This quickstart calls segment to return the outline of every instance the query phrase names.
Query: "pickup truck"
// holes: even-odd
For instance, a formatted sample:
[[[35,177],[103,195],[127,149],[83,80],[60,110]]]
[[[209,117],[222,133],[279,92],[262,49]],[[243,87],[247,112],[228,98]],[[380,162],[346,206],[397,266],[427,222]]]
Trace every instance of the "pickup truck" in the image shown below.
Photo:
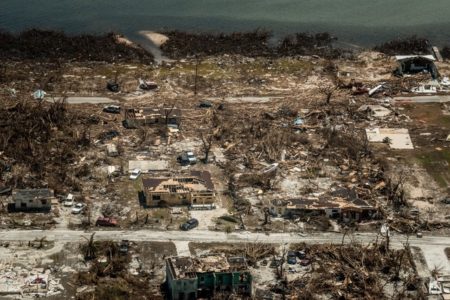
[[[182,165],[193,165],[197,163],[197,159],[193,152],[191,151],[184,151],[177,157],[177,161]]]
[[[96,226],[108,226],[113,227],[118,225],[118,223],[116,219],[112,218],[103,217],[99,217],[96,222]]]

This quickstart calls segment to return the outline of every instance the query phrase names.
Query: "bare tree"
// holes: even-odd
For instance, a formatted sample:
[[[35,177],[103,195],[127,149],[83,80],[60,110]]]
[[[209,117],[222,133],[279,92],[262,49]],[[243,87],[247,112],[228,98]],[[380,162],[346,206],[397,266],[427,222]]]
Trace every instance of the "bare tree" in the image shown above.
[[[271,224],[270,214],[269,209],[270,208],[266,207],[263,209],[264,213],[264,221],[263,225]]]
[[[195,65],[195,70],[194,87],[194,96],[198,95],[197,94],[197,83],[198,79],[197,81],[198,75],[198,67],[200,63],[200,61],[198,55],[195,55],[196,62]]]
[[[43,237],[39,239],[36,239],[39,243],[37,247],[39,249],[40,249],[44,248],[46,241],[47,243],[46,236]]]
[[[206,164],[208,163],[209,155],[211,149],[213,144],[214,136],[212,131],[210,130],[200,130],[200,137],[202,141],[202,148],[204,156],[204,163]]]
[[[387,196],[389,201],[393,204],[394,208],[399,209],[403,207],[407,207],[408,203],[405,197],[404,183],[406,182],[407,176],[403,169],[395,179],[394,176],[387,178],[386,190]]]
[[[319,87],[319,93],[323,95],[325,98],[325,102],[328,106],[329,105],[334,94],[338,89],[338,87],[333,83],[334,84],[329,84]]]
[[[276,269],[278,278],[281,279],[283,279],[284,275],[284,263],[286,262],[286,258],[288,250],[286,246],[287,245],[283,245],[281,252],[281,258],[280,256],[279,266],[277,263],[277,267]]]
[[[94,239],[95,231],[90,237],[89,239],[83,236],[87,241],[86,245],[85,246],[85,260],[89,260],[95,258],[96,256],[96,248],[94,243]]]
[[[148,139],[149,138],[151,129],[147,126],[139,126],[138,129],[137,134],[139,138],[139,145],[143,145]]]
[[[162,110],[164,117],[165,125],[168,125],[169,123],[170,118],[174,109],[175,109],[175,101],[174,101],[168,105],[165,105],[162,109]]]
[[[0,65],[0,82],[6,81],[7,74],[6,70],[6,66],[4,65]]]

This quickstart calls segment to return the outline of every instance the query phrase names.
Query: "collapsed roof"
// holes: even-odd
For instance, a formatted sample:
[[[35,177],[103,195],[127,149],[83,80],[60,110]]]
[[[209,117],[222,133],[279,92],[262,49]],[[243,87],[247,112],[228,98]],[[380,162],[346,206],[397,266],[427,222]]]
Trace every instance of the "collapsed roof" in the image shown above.
[[[437,68],[434,63],[435,59],[433,55],[399,55],[395,57],[400,66],[394,71],[395,75],[402,76],[407,74],[430,73],[433,79],[439,78],[439,74]]]

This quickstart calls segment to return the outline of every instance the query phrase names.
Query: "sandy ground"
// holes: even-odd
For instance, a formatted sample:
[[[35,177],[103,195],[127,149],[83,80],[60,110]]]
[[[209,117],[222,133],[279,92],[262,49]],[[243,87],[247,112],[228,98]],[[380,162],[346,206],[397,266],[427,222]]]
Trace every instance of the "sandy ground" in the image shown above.
[[[144,36],[152,42],[155,46],[159,47],[165,43],[169,38],[166,36],[162,34],[156,32],[150,31],[140,31],[139,33]]]
[[[135,44],[132,41],[123,36],[117,35],[116,36],[117,41],[124,44],[129,46],[133,46],[134,48]]]
[[[408,167],[405,171],[408,176],[408,180],[405,184],[405,188],[407,195],[411,200],[419,198],[435,198],[439,196],[439,187],[425,169],[418,164],[414,164],[412,167]]]
[[[172,60],[163,55],[163,54],[160,48],[168,39],[168,37],[162,34],[150,31],[140,31],[139,34],[149,41],[149,45],[146,45],[145,49],[151,52],[151,53],[154,57],[155,63],[159,64],[163,62],[172,62],[175,60]]]
[[[218,206],[217,205],[216,209],[210,210],[197,210],[199,211],[191,210],[190,213],[191,217],[199,220],[199,224],[198,229],[202,229],[206,230],[211,228],[215,226],[215,220],[219,217],[227,214],[228,210],[225,208]],[[220,196],[218,196],[218,200],[217,203],[221,203]]]
[[[439,269],[442,274],[450,274],[450,264],[448,259],[445,253],[445,246],[439,246],[436,245],[432,246],[420,246],[424,255],[429,270],[432,271],[435,267]]]
[[[33,248],[14,249],[16,247],[11,247],[7,248],[3,247],[0,247],[0,262],[4,263],[9,262],[7,263],[21,264],[26,266],[31,265],[36,265],[44,261],[44,259],[63,250],[64,244],[63,242],[55,242],[54,246],[48,249],[41,249],[37,250]]]
[[[185,241],[175,241],[174,243],[177,251],[177,255],[180,256],[191,256],[191,253],[189,247],[189,242]]]

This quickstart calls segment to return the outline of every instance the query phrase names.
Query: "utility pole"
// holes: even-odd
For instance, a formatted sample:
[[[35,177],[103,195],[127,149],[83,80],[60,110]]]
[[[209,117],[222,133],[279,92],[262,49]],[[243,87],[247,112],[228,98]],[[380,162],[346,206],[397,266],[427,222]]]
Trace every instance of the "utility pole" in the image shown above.
[[[197,82],[198,70],[199,60],[198,55],[195,55],[196,60],[195,69],[194,87],[194,95],[197,95]]]

